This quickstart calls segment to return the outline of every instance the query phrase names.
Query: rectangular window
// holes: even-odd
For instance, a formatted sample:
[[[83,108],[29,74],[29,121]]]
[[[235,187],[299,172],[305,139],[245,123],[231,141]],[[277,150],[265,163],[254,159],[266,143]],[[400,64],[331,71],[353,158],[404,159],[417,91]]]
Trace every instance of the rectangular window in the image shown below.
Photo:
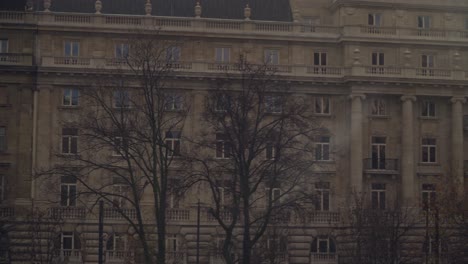
[[[431,68],[434,68],[434,64],[435,60],[434,55],[430,55],[424,54],[422,55],[421,56],[421,71],[420,75],[425,76],[434,76],[434,70]]]
[[[62,250],[66,251],[70,251],[74,249],[75,249],[74,233],[72,232],[62,232],[61,237],[61,246]],[[70,255],[66,255],[66,253],[63,255],[67,256],[71,256]]]
[[[61,198],[60,205],[63,206],[76,206],[77,186],[77,181],[75,176],[62,176],[61,179]]]
[[[129,91],[123,90],[117,90],[115,91],[114,92],[114,108],[130,108],[130,95]]]
[[[434,101],[426,100],[422,102],[421,107],[421,116],[424,117],[436,117],[436,105]]]
[[[8,39],[0,39],[0,53],[8,53]]]
[[[122,156],[124,154],[123,151],[123,138],[121,137],[114,137],[112,143],[113,145],[112,156]]]
[[[314,74],[326,74],[327,70],[326,65],[327,67],[327,53],[323,52],[314,52],[313,59],[314,66],[313,70]]]
[[[182,199],[183,197],[183,193],[181,193],[180,189],[181,183],[179,179],[169,179],[168,182],[168,197],[166,203],[169,209],[170,208],[179,208],[179,203]]]
[[[8,151],[7,150],[7,140],[6,131],[6,127],[0,127],[0,153]]]
[[[220,112],[225,112],[231,108],[231,104],[232,98],[230,95],[221,94],[216,97],[215,107],[215,111]]]
[[[317,141],[315,144],[315,156],[316,160],[321,161],[329,161],[330,159],[330,137],[328,136],[319,136],[318,138],[317,136]]]
[[[217,47],[215,50],[215,61],[218,63],[229,63],[230,61],[230,48],[228,47]]]
[[[422,153],[422,162],[425,163],[435,163],[437,159],[436,157],[437,153],[436,139],[434,138],[423,138],[422,141],[421,149]]]
[[[62,154],[77,154],[78,152],[78,129],[74,128],[63,128],[62,131]]]
[[[315,114],[318,114],[329,115],[331,111],[330,110],[330,99],[327,97],[316,97],[314,98],[315,108]]]
[[[65,41],[64,46],[64,56],[67,57],[78,57],[79,55],[79,49],[80,43],[77,41]]]
[[[231,157],[231,145],[227,136],[222,134],[216,134],[216,158],[226,159]]]
[[[167,133],[166,131],[166,136],[165,140],[168,153],[168,156],[180,156],[180,142],[181,132],[179,131],[168,131]]]
[[[7,87],[0,87],[0,106],[5,106],[9,104],[9,91]],[[0,56],[0,60],[1,62],[1,58]]]
[[[181,57],[181,50],[180,46],[171,46],[166,49],[166,61],[169,62],[179,62]]]
[[[315,209],[318,211],[329,211],[330,209],[330,183],[328,182],[317,182],[319,183],[315,183],[315,189],[317,193],[317,196],[315,202]]]
[[[372,208],[375,209],[385,210],[386,208],[386,185],[381,183],[375,183],[371,185],[372,189],[371,190],[371,198]]]
[[[270,49],[266,49],[264,55],[264,61],[266,64],[277,65],[279,64],[279,50]]]
[[[282,100],[281,96],[273,96],[269,95],[271,96],[265,96],[265,112],[270,113],[281,113],[282,111]]]
[[[422,184],[422,188],[421,192],[422,196],[421,195],[422,201],[422,208],[425,210],[431,210],[431,208],[435,206],[436,200],[436,192],[435,185],[433,184]]]
[[[0,203],[2,203],[4,201],[5,197],[5,176],[0,174]]]
[[[166,250],[169,252],[177,252],[178,250],[178,242],[177,235],[175,234],[171,235],[167,235],[166,242]]]
[[[328,237],[319,237],[317,240],[317,252],[320,253],[324,253],[326,254],[331,252],[330,247],[330,242]]]
[[[110,239],[108,241],[106,246],[106,250],[111,251],[113,251],[113,256],[116,257],[123,257],[127,255],[123,254],[127,249],[127,241],[126,236],[127,235],[114,233]]]
[[[179,111],[183,109],[183,97],[181,94],[177,93],[167,93],[169,94],[165,94],[164,98],[165,110],[168,111]]]
[[[378,13],[371,13],[369,14],[368,15],[368,25],[371,26],[376,27],[380,27],[382,23],[382,14]]]
[[[280,206],[281,202],[281,189],[279,188],[266,188],[266,190],[267,206],[271,205],[272,206]]]
[[[371,115],[376,116],[386,116],[387,114],[386,107],[386,103],[384,99],[380,99],[376,98],[371,101]]]
[[[79,89],[75,88],[65,88],[63,91],[62,105],[65,106],[78,106],[79,94]]]
[[[372,137],[371,149],[372,153],[372,169],[375,169],[382,170],[386,169],[386,137]]]
[[[418,16],[417,18],[418,28],[421,29],[429,29],[431,26],[431,17],[427,16]]]
[[[126,204],[127,200],[125,197],[127,197],[130,193],[130,186],[122,183],[118,183],[122,181],[114,181],[114,183],[112,186],[112,192],[114,196],[112,198],[112,205],[117,208],[124,208]]]
[[[115,57],[118,59],[125,59],[128,57],[129,51],[129,45],[126,43],[119,43],[115,45]]]
[[[385,64],[385,59],[384,61],[385,55],[383,52],[373,52],[372,55],[372,65],[375,66],[384,66]]]
[[[265,147],[266,157],[267,160],[276,160],[277,151],[277,147],[275,143],[271,142],[267,142]]]

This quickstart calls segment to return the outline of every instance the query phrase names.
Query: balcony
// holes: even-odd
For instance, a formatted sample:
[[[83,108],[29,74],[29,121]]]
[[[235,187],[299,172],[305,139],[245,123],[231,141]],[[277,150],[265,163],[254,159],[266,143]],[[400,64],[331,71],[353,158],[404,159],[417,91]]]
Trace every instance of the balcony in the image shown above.
[[[338,223],[340,220],[340,215],[338,212],[322,211],[314,211],[309,214],[309,219],[310,223],[317,224],[327,224]]]
[[[134,257],[133,253],[123,250],[107,250],[106,253],[106,264],[114,264],[133,263]]]
[[[363,163],[365,173],[386,174],[397,174],[399,170],[399,160],[397,159],[377,159],[367,158],[363,160],[364,165]]]
[[[136,211],[135,209],[121,208],[104,208],[104,218],[108,219],[112,219],[117,220],[125,219],[124,215],[131,219],[135,219],[136,217]]]
[[[32,55],[30,54],[16,53],[0,53],[0,65],[10,65],[27,66],[31,66],[32,64]]]
[[[59,254],[60,263],[79,264],[83,263],[80,249],[62,249],[58,252]]]
[[[86,209],[82,207],[52,207],[54,208],[50,208],[50,214],[52,218],[57,219],[80,219],[85,218],[86,213]]]
[[[187,254],[184,252],[178,251],[175,251],[171,252],[166,252],[166,263],[181,264],[187,264]]]
[[[331,253],[311,253],[310,258],[310,264],[337,264],[338,262],[338,258],[337,254]]]
[[[172,208],[174,209],[168,209],[166,213],[166,219],[169,221],[189,221],[190,219],[190,210],[188,209],[178,209]]]

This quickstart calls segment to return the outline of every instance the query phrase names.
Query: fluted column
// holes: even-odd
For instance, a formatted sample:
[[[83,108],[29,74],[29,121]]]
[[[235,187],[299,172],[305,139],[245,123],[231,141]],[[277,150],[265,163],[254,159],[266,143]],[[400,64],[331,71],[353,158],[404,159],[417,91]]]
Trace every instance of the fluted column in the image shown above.
[[[362,193],[363,162],[363,127],[362,129],[363,123],[362,102],[365,98],[365,94],[351,94],[350,97],[352,102],[351,105],[351,122],[350,155],[350,166],[351,178],[350,180],[351,190],[357,193]]]
[[[401,144],[402,142],[401,151],[401,174],[402,182],[403,202],[404,206],[415,206],[416,198],[417,197],[415,185],[415,166],[414,157],[415,149],[414,142],[415,144],[414,135],[414,123],[413,104],[416,100],[416,96],[401,96],[402,106],[402,125],[401,132],[402,130],[401,139],[402,137]]]
[[[451,150],[452,148],[451,157],[451,166],[452,178],[457,186],[461,187],[459,191],[463,191],[464,177],[464,166],[463,162],[464,158],[463,147],[463,105],[467,100],[463,97],[454,97],[451,99],[452,107],[452,119],[451,136],[452,142]]]

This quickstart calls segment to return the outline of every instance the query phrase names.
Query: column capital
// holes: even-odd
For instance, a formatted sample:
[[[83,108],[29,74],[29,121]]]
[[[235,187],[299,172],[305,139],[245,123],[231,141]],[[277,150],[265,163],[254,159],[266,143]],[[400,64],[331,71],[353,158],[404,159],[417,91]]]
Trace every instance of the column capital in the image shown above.
[[[400,100],[404,102],[404,101],[411,100],[413,102],[415,102],[417,100],[416,96],[410,95],[404,95],[400,97]]]
[[[366,95],[365,94],[357,93],[353,93],[349,95],[349,97],[352,101],[353,100],[356,98],[361,98],[359,99],[364,100],[366,99]]]
[[[463,104],[467,102],[465,101],[467,101],[465,97],[461,96],[455,96],[451,98],[450,101],[450,102],[454,104],[458,102],[461,102]]]

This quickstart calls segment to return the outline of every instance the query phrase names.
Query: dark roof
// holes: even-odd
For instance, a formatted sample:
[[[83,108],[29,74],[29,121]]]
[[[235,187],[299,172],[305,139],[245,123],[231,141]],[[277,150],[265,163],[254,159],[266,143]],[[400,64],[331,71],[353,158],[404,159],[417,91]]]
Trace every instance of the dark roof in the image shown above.
[[[291,8],[288,0],[199,0],[202,7],[202,17],[215,18],[240,19],[244,19],[244,7],[248,3],[252,11],[251,19],[256,20],[285,21],[292,21]],[[194,6],[198,0],[151,0],[153,9],[152,14],[160,16],[194,17]],[[107,14],[118,14],[141,15],[145,14],[144,7],[147,0],[101,0],[103,5],[102,13]],[[51,11],[62,12],[95,13],[94,5],[95,0],[52,0]],[[0,10],[24,10],[26,0],[0,0]],[[35,10],[43,10],[43,0],[33,0]]]

